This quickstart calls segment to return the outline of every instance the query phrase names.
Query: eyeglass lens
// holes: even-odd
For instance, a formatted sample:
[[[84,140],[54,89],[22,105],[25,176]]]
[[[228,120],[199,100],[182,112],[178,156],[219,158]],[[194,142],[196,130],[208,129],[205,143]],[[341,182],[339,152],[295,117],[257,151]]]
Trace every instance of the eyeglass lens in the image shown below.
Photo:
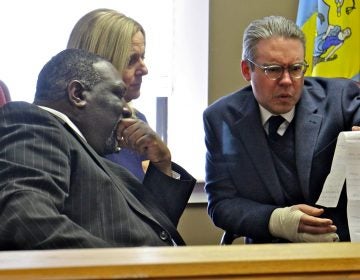
[[[305,72],[307,67],[303,64],[295,64],[294,65],[290,65],[290,66],[285,68],[285,67],[278,65],[271,65],[264,67],[265,73],[270,79],[276,79],[280,78],[285,70],[286,68],[289,73],[290,76],[294,78],[301,78]]]

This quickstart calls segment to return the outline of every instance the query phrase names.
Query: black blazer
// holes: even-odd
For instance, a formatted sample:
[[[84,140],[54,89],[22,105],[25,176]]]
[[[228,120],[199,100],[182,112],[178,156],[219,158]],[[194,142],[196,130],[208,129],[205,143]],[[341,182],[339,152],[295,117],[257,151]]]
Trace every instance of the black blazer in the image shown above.
[[[125,169],[97,155],[95,151],[63,121],[34,105],[23,102],[12,102],[0,108],[0,250],[25,249],[73,248],[96,247],[141,246],[160,246],[177,244],[181,246],[185,243],[175,228],[190,196],[196,180],[178,165],[173,164],[173,169],[181,174],[181,180],[176,180],[165,175],[151,165],[144,179],[143,184]]]
[[[222,98],[207,108],[204,113],[204,123],[206,138],[207,153],[206,158],[206,190],[209,201],[209,213],[216,225],[227,231],[252,238],[257,242],[271,242],[273,238],[268,229],[268,224],[271,213],[275,208],[293,205],[294,201],[286,201],[274,164],[268,144],[266,134],[262,125],[258,104],[255,99],[250,86]],[[304,87],[300,101],[296,106],[295,117],[295,145],[296,165],[300,186],[304,199],[303,203],[314,205],[318,198],[325,180],[330,170],[338,134],[342,131],[350,131],[352,124],[360,124],[360,97],[359,88],[354,83],[344,79],[334,79],[306,78]],[[349,234],[346,213],[346,196],[344,191],[337,208],[327,209],[324,216],[333,219],[338,231],[341,240],[349,240]]]

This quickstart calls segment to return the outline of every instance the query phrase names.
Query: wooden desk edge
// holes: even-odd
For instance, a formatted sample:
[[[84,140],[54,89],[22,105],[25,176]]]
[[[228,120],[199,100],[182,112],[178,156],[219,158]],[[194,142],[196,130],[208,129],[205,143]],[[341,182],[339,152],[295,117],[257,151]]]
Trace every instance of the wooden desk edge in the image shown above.
[[[337,273],[343,275],[355,275],[360,277],[360,243],[318,243],[314,244],[248,245],[216,246],[194,246],[171,248],[130,248],[96,249],[62,250],[0,252],[0,279],[115,279],[138,278],[157,278],[161,277],[170,278],[205,277],[255,276],[264,275],[298,275],[318,273],[323,274]]]

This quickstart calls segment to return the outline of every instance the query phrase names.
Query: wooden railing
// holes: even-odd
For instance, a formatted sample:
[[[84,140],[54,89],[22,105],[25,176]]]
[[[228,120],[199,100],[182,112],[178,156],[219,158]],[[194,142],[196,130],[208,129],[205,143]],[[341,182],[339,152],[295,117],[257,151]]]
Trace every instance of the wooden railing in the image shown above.
[[[315,244],[285,244],[210,246],[200,246],[153,248],[146,247],[138,248],[94,249],[63,250],[25,251],[4,251],[0,253],[0,279],[10,280],[15,279],[25,280],[30,279],[122,279],[136,278],[159,279],[289,279],[360,279],[360,243],[317,243]]]

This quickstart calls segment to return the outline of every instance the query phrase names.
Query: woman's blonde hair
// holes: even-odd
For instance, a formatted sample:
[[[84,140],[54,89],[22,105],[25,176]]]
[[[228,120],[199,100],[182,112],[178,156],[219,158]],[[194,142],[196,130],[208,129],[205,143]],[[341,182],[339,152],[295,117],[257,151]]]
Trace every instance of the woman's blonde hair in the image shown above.
[[[72,48],[83,49],[101,56],[109,60],[117,69],[121,74],[127,66],[129,62],[132,38],[139,30],[145,38],[145,32],[142,26],[135,20],[115,10],[109,9],[96,9],[84,15],[75,25],[71,33],[68,41],[67,48]]]
[[[129,63],[130,55],[132,48],[132,39],[135,34],[140,31],[143,35],[145,40],[145,31],[139,22],[115,10],[102,8],[94,10],[81,17],[75,25],[71,33],[68,41],[67,48],[82,49],[101,56],[109,60],[117,69],[121,75]],[[136,118],[136,109],[131,106],[132,116]]]

